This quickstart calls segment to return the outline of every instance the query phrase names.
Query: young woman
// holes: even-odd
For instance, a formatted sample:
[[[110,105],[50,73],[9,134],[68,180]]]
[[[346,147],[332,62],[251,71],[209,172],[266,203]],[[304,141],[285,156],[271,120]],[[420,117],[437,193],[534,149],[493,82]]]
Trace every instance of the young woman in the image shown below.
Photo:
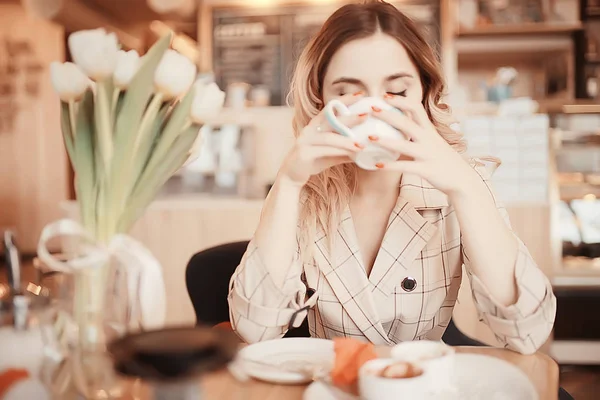
[[[511,231],[505,210],[496,203],[488,181],[492,169],[483,161],[466,159],[461,135],[450,128],[449,108],[441,102],[444,86],[438,59],[413,22],[393,6],[379,0],[345,6],[334,13],[300,56],[293,83],[295,145],[286,158],[264,206],[261,221],[243,259],[232,279],[229,300],[232,326],[245,341],[254,342],[283,336],[290,325],[298,326],[307,315],[312,337],[355,337],[380,345],[423,339],[439,340],[450,320],[461,281],[463,263],[470,280],[475,304],[482,319],[508,348],[524,353],[534,353],[546,340],[553,326],[556,304],[549,281],[539,269],[522,242]],[[378,171],[360,170],[350,159],[364,147],[333,131],[322,114],[323,105],[335,98],[351,104],[364,96],[379,97],[404,113],[372,107],[371,116],[385,121],[406,135],[410,140],[385,140],[373,134],[369,139],[383,147],[404,154],[398,161],[377,165]],[[360,124],[368,114],[343,119],[348,126]]]

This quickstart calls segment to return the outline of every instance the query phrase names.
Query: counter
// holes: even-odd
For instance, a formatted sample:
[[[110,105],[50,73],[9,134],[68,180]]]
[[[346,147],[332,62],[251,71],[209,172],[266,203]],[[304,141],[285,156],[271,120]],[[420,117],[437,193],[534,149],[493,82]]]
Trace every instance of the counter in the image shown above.
[[[185,278],[185,269],[190,258],[197,252],[219,244],[250,239],[258,225],[263,201],[246,199],[188,195],[158,200],[154,202],[134,228],[131,235],[144,244],[155,256],[163,266],[167,297],[167,324],[194,324],[195,315],[187,293]],[[548,251],[550,238],[550,217],[549,206],[524,205],[512,205],[508,210],[513,224],[513,228],[527,245],[536,261],[548,275],[552,272],[552,254]],[[480,322],[473,303],[468,279],[464,278],[462,283],[454,313],[454,320],[463,332],[479,340],[496,345],[496,339],[487,326]],[[63,205],[66,215],[72,218],[77,218],[77,203],[70,202]]]

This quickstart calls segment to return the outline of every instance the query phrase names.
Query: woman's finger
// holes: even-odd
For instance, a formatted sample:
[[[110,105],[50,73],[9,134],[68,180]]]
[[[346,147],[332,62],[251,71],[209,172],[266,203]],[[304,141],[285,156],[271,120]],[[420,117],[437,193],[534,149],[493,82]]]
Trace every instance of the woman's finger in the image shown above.
[[[355,152],[360,151],[364,146],[352,139],[338,134],[334,132],[325,132],[312,135],[308,135],[302,138],[300,143],[305,144],[311,146],[327,146],[344,149]]]
[[[337,156],[335,157],[327,157],[323,158],[318,161],[319,167],[320,169],[324,170],[332,167],[338,165],[352,163],[353,161],[350,157],[346,156]]]
[[[424,173],[426,173],[426,164],[422,162],[418,161],[408,160],[402,160],[386,163],[380,163],[376,166],[381,170],[394,171],[412,174],[423,177]]]
[[[396,110],[384,110],[375,107],[371,115],[382,120],[397,129],[406,136],[416,142],[422,141],[426,136],[425,130],[410,119],[407,115]]]
[[[405,97],[400,96],[386,95],[385,99],[387,103],[409,115],[410,118],[419,125],[424,128],[428,128],[432,126],[432,124],[426,111],[422,104],[422,103],[411,100]]]
[[[414,159],[422,159],[425,154],[423,154],[423,145],[403,139],[378,138],[374,135],[371,139],[371,142],[374,143],[395,153],[400,153],[401,155],[408,156]]]
[[[333,157],[341,157],[343,156],[348,157],[352,157],[355,155],[355,151],[346,149],[328,146],[314,146],[306,149],[305,157],[307,157],[313,160],[317,160],[322,158]]]
[[[357,93],[348,94],[335,98],[337,99],[347,106],[349,106],[353,104],[365,96],[363,92],[355,92]],[[311,120],[307,126],[313,129],[318,129],[316,128],[322,125],[329,126],[326,123],[326,119],[324,113],[324,106],[323,109]],[[320,130],[330,130],[330,128],[324,128],[324,127]]]

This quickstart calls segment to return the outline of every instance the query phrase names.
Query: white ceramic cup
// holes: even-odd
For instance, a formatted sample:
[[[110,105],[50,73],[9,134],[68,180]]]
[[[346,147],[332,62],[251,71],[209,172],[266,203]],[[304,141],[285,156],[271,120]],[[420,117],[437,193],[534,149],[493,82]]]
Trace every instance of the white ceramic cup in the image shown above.
[[[395,161],[399,158],[400,154],[388,150],[369,140],[369,136],[375,135],[381,138],[390,138],[405,139],[404,135],[392,126],[381,120],[370,115],[364,122],[351,128],[347,127],[339,120],[337,116],[345,116],[356,115],[366,113],[371,113],[373,105],[383,110],[394,110],[401,112],[380,98],[374,97],[366,97],[349,106],[347,106],[339,100],[335,99],[331,101],[325,106],[324,113],[328,122],[334,130],[343,135],[351,138],[366,147],[354,156],[354,162],[361,168],[368,170],[376,170],[376,163],[386,163]]]
[[[391,357],[387,359],[376,359],[364,364],[359,373],[359,389],[361,397],[367,400],[393,400],[406,397],[412,400],[454,400],[458,398],[453,383],[454,349],[442,342],[421,340],[421,341],[404,342],[391,348]],[[423,374],[413,378],[386,378],[379,376],[378,372],[387,366],[399,361],[408,362],[422,369]]]
[[[429,389],[433,394],[452,391],[453,387],[453,371],[455,350],[451,347],[440,341],[419,340],[400,343],[391,349],[391,358],[397,361],[401,361],[413,363],[423,369],[424,373],[431,378]]]
[[[359,390],[360,398],[366,400],[395,400],[404,398],[414,400],[435,400],[434,396],[428,393],[429,381],[430,377],[424,373],[416,377],[400,379],[382,377],[378,374],[387,366],[393,364],[397,360],[389,359],[374,359],[364,364],[359,371]]]

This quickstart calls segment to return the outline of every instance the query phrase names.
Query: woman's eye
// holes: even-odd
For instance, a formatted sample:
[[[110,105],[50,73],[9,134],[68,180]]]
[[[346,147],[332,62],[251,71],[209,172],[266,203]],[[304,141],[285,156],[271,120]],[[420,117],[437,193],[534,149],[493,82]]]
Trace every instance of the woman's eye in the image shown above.
[[[406,92],[408,91],[404,90],[403,91],[397,92],[387,92],[387,93],[395,96],[399,96],[406,97]]]

